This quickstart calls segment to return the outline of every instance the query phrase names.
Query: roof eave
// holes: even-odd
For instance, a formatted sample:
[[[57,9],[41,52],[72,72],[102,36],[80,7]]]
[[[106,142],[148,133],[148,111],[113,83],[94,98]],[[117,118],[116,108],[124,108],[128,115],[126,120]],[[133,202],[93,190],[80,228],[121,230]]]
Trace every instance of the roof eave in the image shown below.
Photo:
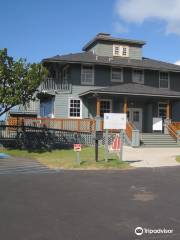
[[[132,68],[140,68],[150,70],[164,71],[175,72],[180,72],[180,68],[178,71],[178,69],[174,70],[176,69],[166,68],[160,68],[150,67],[135,65],[130,65],[121,63],[121,64],[106,63],[95,61],[97,62],[93,61],[77,61],[63,60],[53,59],[55,60],[51,59],[44,59],[43,58],[42,63],[51,62],[58,63],[56,62],[61,62],[73,64],[80,64],[85,63],[101,65],[108,66],[117,67],[118,65],[123,67]]]
[[[169,95],[157,94],[152,94],[138,93],[122,92],[124,93],[115,92],[111,91],[113,92],[103,91],[97,91],[99,90],[94,91],[90,90],[92,91],[88,91],[78,95],[81,97],[83,97],[84,96],[92,93],[93,94],[102,94],[117,95],[125,95],[138,96],[153,97],[157,97],[172,98],[180,98],[180,94],[179,96],[177,95],[171,95],[167,96]]]

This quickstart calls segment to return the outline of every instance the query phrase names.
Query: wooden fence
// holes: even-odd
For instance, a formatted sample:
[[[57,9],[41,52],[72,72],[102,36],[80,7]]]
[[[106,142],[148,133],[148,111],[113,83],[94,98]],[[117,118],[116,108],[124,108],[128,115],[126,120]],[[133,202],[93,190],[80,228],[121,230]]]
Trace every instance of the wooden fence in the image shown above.
[[[93,119],[73,119],[53,118],[22,118],[10,117],[8,120],[8,125],[11,126],[16,126],[14,125],[23,126],[21,125],[28,126],[41,127],[45,127],[53,129],[58,129],[70,131],[81,132],[93,132],[95,131],[95,127],[96,121]],[[103,130],[103,122],[102,120],[101,126],[101,130]]]
[[[70,131],[80,133],[95,133],[96,127],[96,120],[94,119],[73,119],[53,118],[24,118],[20,117],[18,118],[14,117],[10,117],[8,120],[9,129],[12,126],[26,126],[44,128],[55,129],[65,131]],[[128,122],[127,125],[125,132],[130,142],[132,141],[132,132],[135,128],[132,123]],[[100,131],[103,131],[103,125],[104,123],[103,118],[100,123]],[[119,130],[113,130],[113,129],[108,132],[110,133],[119,133]],[[14,129],[13,127],[12,130]]]

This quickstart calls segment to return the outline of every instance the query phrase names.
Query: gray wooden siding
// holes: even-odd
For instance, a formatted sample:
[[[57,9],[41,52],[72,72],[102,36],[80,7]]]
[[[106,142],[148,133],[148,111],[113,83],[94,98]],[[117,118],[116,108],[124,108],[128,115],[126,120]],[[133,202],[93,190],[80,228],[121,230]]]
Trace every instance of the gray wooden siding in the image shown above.
[[[113,44],[109,43],[110,44],[106,43],[107,44],[103,43],[98,43],[92,47],[89,51],[91,51],[100,56],[106,56],[113,57]],[[129,49],[129,58],[132,59],[142,59],[142,48],[137,46],[131,46],[130,44]]]
[[[130,59],[134,59],[141,60],[142,58],[142,48],[138,47],[136,47],[130,46],[129,51],[129,55]]]
[[[87,91],[94,88],[94,89],[99,87],[97,86],[78,86],[74,85],[72,88],[72,94],[63,94],[61,93],[56,95],[55,100],[55,117],[59,117],[66,118],[68,117],[68,104],[69,98],[74,98],[72,97],[78,98],[80,93]],[[88,110],[89,104],[89,102],[85,99],[83,99],[82,104],[82,118],[87,118],[91,116],[91,112],[90,114]]]
[[[156,87],[158,88],[159,86],[159,71],[147,70],[145,70],[144,73],[144,84],[149,86]]]

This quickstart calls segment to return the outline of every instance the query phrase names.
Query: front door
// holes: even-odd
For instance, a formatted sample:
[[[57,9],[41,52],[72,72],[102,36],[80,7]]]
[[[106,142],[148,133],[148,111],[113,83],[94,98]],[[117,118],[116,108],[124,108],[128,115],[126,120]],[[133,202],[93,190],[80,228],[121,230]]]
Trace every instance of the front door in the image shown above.
[[[134,126],[142,132],[142,109],[140,108],[129,108],[127,114],[127,116],[128,120],[134,124]]]

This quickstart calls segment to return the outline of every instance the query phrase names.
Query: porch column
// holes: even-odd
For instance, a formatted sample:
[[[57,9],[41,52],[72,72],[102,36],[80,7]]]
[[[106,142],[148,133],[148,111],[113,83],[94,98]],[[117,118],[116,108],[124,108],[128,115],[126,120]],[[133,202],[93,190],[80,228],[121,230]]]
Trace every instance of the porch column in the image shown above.
[[[127,101],[127,97],[124,97],[123,111],[125,113],[127,113],[128,109]]]
[[[171,113],[171,108],[170,101],[167,102],[166,113],[166,119],[170,119],[171,118],[171,114],[170,111]]]
[[[101,99],[97,98],[96,103],[96,116],[99,117],[100,117],[100,100]]]

